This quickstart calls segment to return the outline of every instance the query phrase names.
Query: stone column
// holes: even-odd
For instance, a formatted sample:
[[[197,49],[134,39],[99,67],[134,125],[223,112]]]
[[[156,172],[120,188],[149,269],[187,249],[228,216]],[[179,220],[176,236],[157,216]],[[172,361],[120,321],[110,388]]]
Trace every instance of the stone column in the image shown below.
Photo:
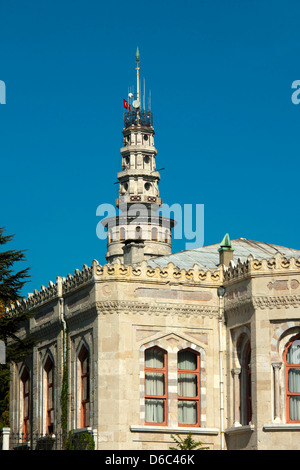
[[[233,426],[241,426],[240,419],[240,383],[239,376],[241,372],[241,368],[234,368],[233,370],[232,368],[233,382]]]
[[[174,348],[173,350],[168,352],[168,403],[169,425],[171,427],[178,427],[178,406],[177,402],[178,394],[178,380],[177,357],[178,349]]]
[[[10,428],[6,427],[5,426],[2,430],[3,441],[2,444],[2,450],[9,450],[9,444]]]
[[[282,365],[282,363],[280,362],[275,362],[277,363],[272,363],[272,365],[274,372],[274,421],[277,422],[281,422],[280,415],[280,389],[279,372]]]

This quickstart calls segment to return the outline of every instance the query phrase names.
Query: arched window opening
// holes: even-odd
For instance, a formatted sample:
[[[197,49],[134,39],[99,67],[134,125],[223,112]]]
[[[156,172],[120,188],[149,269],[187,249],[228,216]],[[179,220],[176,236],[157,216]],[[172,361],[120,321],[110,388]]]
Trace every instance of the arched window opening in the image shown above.
[[[122,227],[120,229],[120,241],[124,241],[125,239],[125,229],[126,228]]]
[[[53,434],[54,430],[54,366],[52,361],[49,356],[44,367],[46,374],[46,403],[47,401],[46,410],[46,424],[47,434]]]
[[[291,339],[286,348],[284,355],[285,362],[286,384],[286,398],[287,418],[287,422],[294,422],[292,423],[300,422],[300,334]]]
[[[138,239],[142,239],[142,230],[140,226],[137,226],[135,230],[135,238]]]
[[[156,227],[153,227],[151,231],[151,237],[152,241],[158,241],[158,231]]]
[[[178,426],[200,426],[200,354],[189,349],[186,349],[178,352]]]
[[[29,373],[27,368],[25,368],[23,372],[21,377],[22,389],[23,409],[22,412],[22,426],[23,440],[25,443],[28,439],[30,420],[30,378]]]
[[[82,346],[79,357],[81,368],[81,427],[84,428],[89,426],[90,416],[90,374],[89,357],[89,353],[86,347]]]
[[[167,425],[167,352],[155,346],[146,350],[145,353],[145,423],[150,424]]]

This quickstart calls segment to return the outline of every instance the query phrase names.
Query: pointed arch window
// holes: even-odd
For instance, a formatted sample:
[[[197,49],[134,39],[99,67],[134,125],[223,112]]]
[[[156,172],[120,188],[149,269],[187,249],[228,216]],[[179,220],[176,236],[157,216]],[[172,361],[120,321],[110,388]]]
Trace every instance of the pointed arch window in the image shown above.
[[[22,400],[23,404],[22,415],[22,424],[23,440],[25,443],[28,439],[30,420],[30,379],[29,372],[27,368],[24,368],[24,370],[21,377],[22,391]]]
[[[47,403],[46,416],[46,426],[48,434],[53,434],[54,430],[54,366],[53,362],[49,356],[45,364],[46,380],[46,399]]]
[[[285,364],[286,384],[286,398],[287,418],[287,422],[295,423],[300,422],[300,335],[298,335],[293,337],[287,346],[284,355]]]
[[[146,350],[145,353],[145,423],[150,424],[167,425],[167,355],[166,351],[155,346]]]
[[[199,426],[200,420],[200,357],[199,353],[188,349],[186,349],[178,352],[178,422],[179,426]]]
[[[233,383],[233,416],[235,424],[249,425],[252,418],[252,402],[251,369],[251,353],[250,332],[247,328],[243,331],[240,331],[240,333],[237,337],[236,344],[236,348],[238,359],[236,366],[232,369]]]
[[[81,406],[81,427],[84,428],[89,426],[90,418],[90,374],[89,357],[89,353],[86,347],[83,345],[80,352],[79,356],[81,373]]]

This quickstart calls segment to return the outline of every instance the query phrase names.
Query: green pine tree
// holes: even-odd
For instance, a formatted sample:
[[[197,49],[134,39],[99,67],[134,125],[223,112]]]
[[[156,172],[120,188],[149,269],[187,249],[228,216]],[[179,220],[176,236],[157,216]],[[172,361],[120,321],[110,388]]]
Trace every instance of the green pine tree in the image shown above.
[[[9,365],[11,361],[17,362],[23,359],[26,355],[32,351],[33,344],[33,340],[22,340],[18,337],[17,332],[21,324],[28,319],[30,315],[26,312],[11,314],[6,314],[6,308],[15,303],[21,300],[21,291],[25,283],[28,282],[29,274],[29,268],[15,271],[15,264],[26,260],[24,251],[14,250],[9,250],[5,251],[1,250],[0,253],[0,340],[4,342],[6,346],[6,364],[0,364],[0,428],[9,425],[9,384],[10,378],[9,369]],[[5,228],[0,228],[0,245],[5,245],[13,239],[14,235],[4,235]],[[10,344],[10,340],[13,340],[13,344]]]

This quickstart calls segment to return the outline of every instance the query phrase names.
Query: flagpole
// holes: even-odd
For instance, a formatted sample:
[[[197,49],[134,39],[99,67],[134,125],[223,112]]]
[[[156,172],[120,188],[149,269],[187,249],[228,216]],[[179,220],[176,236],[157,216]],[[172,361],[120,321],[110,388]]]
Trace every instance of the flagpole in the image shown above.
[[[137,100],[140,101],[140,94],[139,77],[139,72],[140,68],[139,66],[140,58],[139,49],[137,46],[136,56],[137,68],[136,66],[137,74]]]

